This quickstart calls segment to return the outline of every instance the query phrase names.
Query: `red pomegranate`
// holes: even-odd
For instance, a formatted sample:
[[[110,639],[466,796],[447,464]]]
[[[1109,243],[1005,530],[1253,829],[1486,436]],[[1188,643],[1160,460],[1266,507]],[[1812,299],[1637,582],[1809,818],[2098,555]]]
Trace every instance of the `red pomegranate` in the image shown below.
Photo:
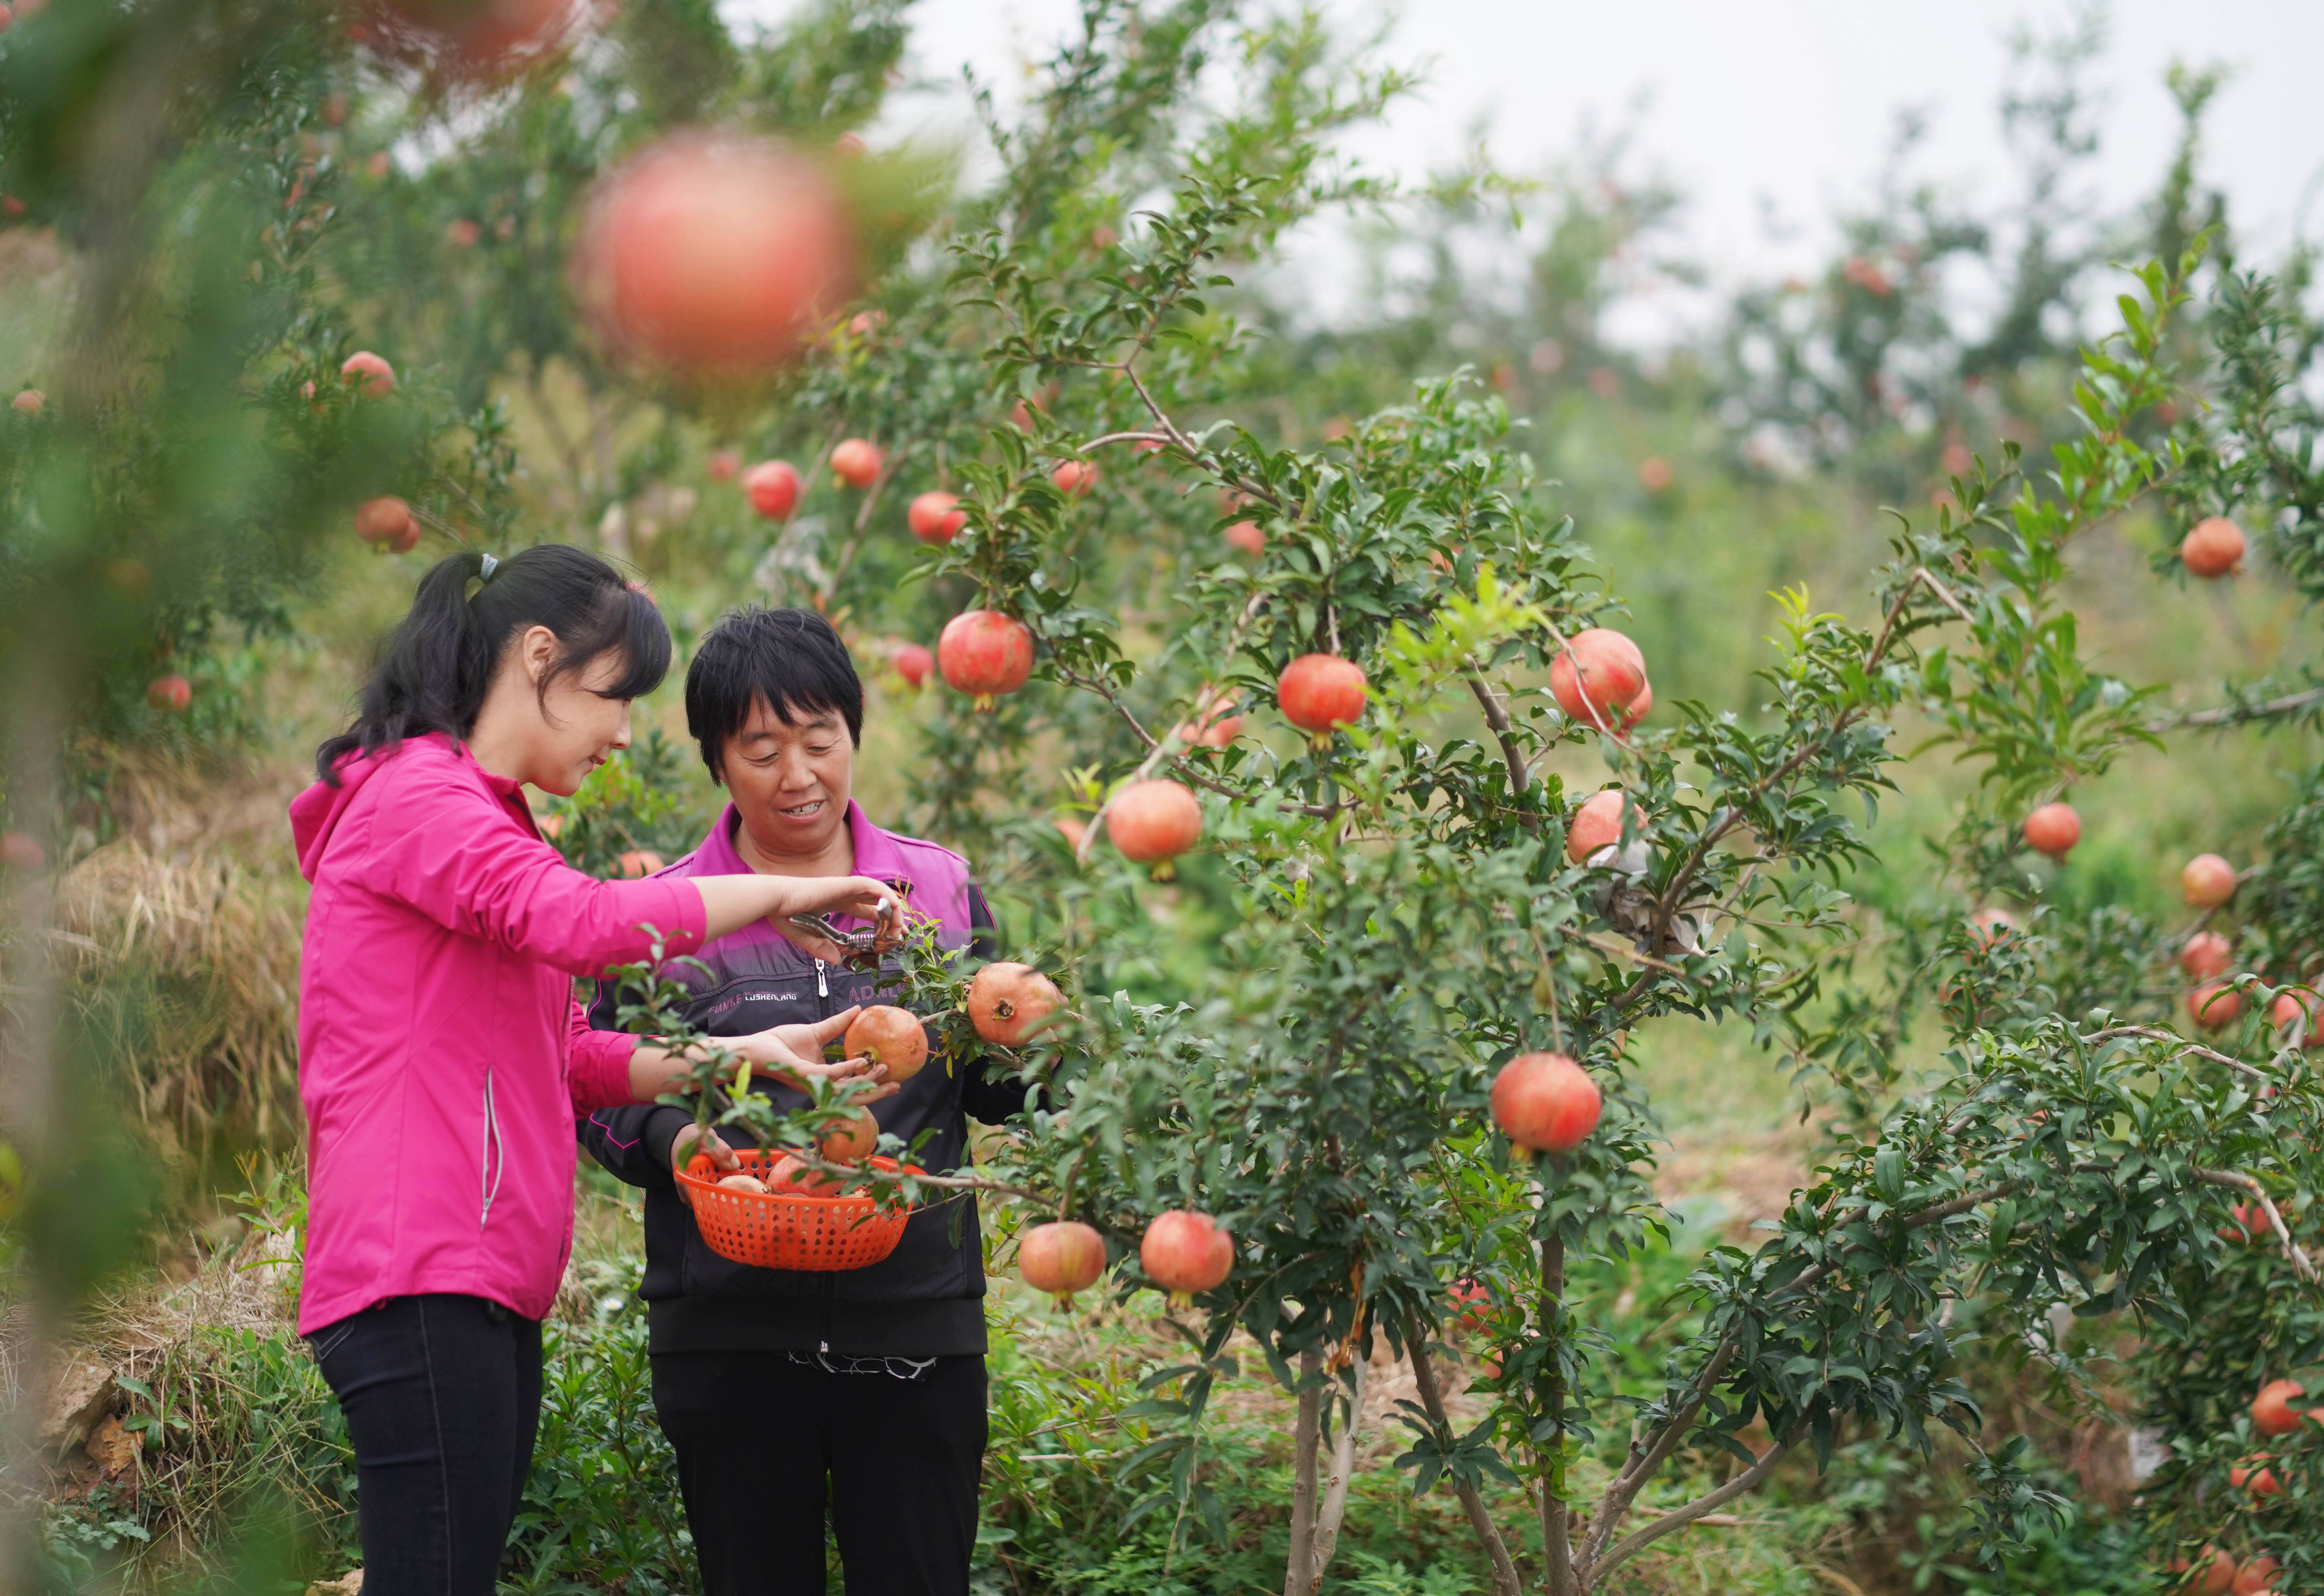
[[[741,457],[735,451],[725,449],[712,451],[706,460],[706,473],[712,481],[724,482],[734,479],[741,470]]]
[[[2278,1032],[2290,1032],[2297,1023],[2304,1047],[2324,1047],[2324,1034],[2319,1034],[2319,1022],[2324,1022],[2324,999],[2309,988],[2281,991],[2271,1004],[2270,1023]]]
[[[798,472],[786,461],[770,460],[756,463],[742,473],[741,482],[755,511],[763,518],[775,520],[787,519],[794,511],[801,496],[802,483]]]
[[[973,1028],[983,1040],[1010,1047],[1019,1047],[1047,1020],[1065,1006],[1064,993],[1044,975],[1022,963],[996,961],[981,968],[970,982],[965,1003]]]
[[[446,241],[453,247],[462,249],[473,248],[481,239],[482,229],[475,221],[466,218],[458,218],[447,225],[445,231]]]
[[[1106,1267],[1106,1248],[1102,1238],[1093,1227],[1079,1222],[1061,1221],[1034,1225],[1019,1235],[1018,1255],[1020,1276],[1029,1287],[1055,1297],[1059,1307],[1069,1307],[1073,1295],[1093,1285]]]
[[[879,476],[883,462],[882,452],[870,441],[857,436],[840,441],[832,450],[829,463],[835,477],[844,485],[858,490],[868,489]]]
[[[1223,748],[1231,745],[1240,733],[1244,724],[1244,717],[1231,711],[1233,701],[1231,695],[1221,694],[1199,711],[1194,719],[1179,724],[1174,732],[1181,743],[1190,748],[1199,746]]]
[[[954,616],[942,629],[936,651],[937,665],[946,683],[957,691],[973,694],[975,710],[990,711],[994,696],[1017,692],[1028,680],[1034,656],[1034,639],[1028,628],[1014,619],[991,610],[974,610]]]
[[[2307,1394],[2301,1383],[2289,1380],[2278,1380],[2263,1386],[2252,1404],[2250,1410],[2255,1427],[2265,1435],[2289,1435],[2298,1429],[2304,1415],[2291,1404]],[[2324,1410],[2315,1410],[2304,1417],[2316,1417]]]
[[[0,833],[0,867],[28,873],[40,871],[45,865],[45,851],[37,840],[23,830],[10,830]]]
[[[2232,947],[2226,936],[2214,931],[2203,931],[2192,934],[2182,946],[2178,957],[2181,967],[2188,977],[2198,981],[2215,979],[2227,973],[2232,961]]]
[[[383,357],[367,351],[360,351],[347,357],[340,368],[341,380],[355,386],[360,397],[377,399],[387,397],[396,391],[397,381],[392,367]]]
[[[1448,1292],[1455,1309],[1452,1321],[1453,1327],[1461,1331],[1475,1332],[1486,1329],[1490,1313],[1495,1305],[1490,1292],[1479,1281],[1472,1278],[1463,1278],[1453,1282]]]
[[[927,1032],[919,1018],[899,1005],[875,1004],[864,1007],[845,1031],[844,1047],[847,1058],[866,1057],[885,1069],[887,1080],[899,1082],[909,1079],[919,1072],[929,1057]]]
[[[1076,816],[1067,815],[1054,818],[1052,824],[1072,850],[1078,852],[1086,834],[1086,823]]]
[[[1248,518],[1231,523],[1224,530],[1223,538],[1230,546],[1249,557],[1258,558],[1266,547],[1266,537],[1256,522]]]
[[[18,413],[29,417],[39,415],[45,408],[46,399],[43,391],[33,388],[26,388],[16,393],[11,400],[11,408]]]
[[[2209,982],[2198,986],[2190,993],[2185,1002],[2190,1017],[2201,1029],[2218,1031],[2236,1023],[2241,1017],[2245,1006],[2242,993],[2225,982]]]
[[[2247,1489],[2255,1499],[2263,1499],[2278,1494],[2282,1489],[2281,1481],[2270,1465],[2273,1457],[2262,1454],[2245,1458],[2229,1470],[2230,1485],[2237,1489]]]
[[[1608,628],[1591,628],[1573,635],[1551,665],[1552,693],[1569,719],[1613,729],[1625,711],[1647,686],[1646,666],[1641,652],[1628,637]]]
[[[934,657],[925,647],[911,642],[896,646],[891,656],[894,665],[908,684],[916,689],[922,686],[934,665]]]
[[[917,496],[908,508],[908,523],[912,534],[925,543],[944,544],[951,542],[965,524],[967,512],[956,509],[956,495],[941,491],[928,491]]]
[[[2061,802],[2053,802],[2038,807],[2028,815],[2023,824],[2023,832],[2028,847],[2053,859],[2061,860],[2079,840],[2081,829],[2078,814],[2072,807]]]
[[[2184,536],[2181,546],[2181,559],[2189,572],[2199,578],[2211,580],[2239,572],[2247,544],[2246,535],[2235,521],[2226,517],[2211,517],[2200,521]]]
[[[845,1185],[844,1178],[819,1173],[794,1154],[787,1152],[779,1157],[764,1178],[766,1188],[773,1194],[815,1197],[829,1197],[842,1195]]]
[[[1626,794],[1620,788],[1609,788],[1591,795],[1577,810],[1568,833],[1566,853],[1570,861],[1576,863],[1591,862],[1596,855],[1618,844],[1623,828]],[[1599,858],[1593,861],[1601,864],[1609,861]]]
[[[659,854],[651,850],[636,849],[625,851],[618,856],[616,866],[619,876],[624,878],[641,878],[654,875],[664,867],[664,861]]]
[[[359,539],[402,553],[416,546],[420,529],[408,502],[398,497],[385,496],[364,501],[355,511],[355,527]]]
[[[2273,1233],[2264,1208],[2257,1203],[2238,1203],[2232,1206],[2229,1215],[2230,1225],[2218,1228],[2217,1233],[2222,1239],[2247,1243]]]
[[[1051,480],[1060,492],[1070,498],[1079,497],[1089,490],[1098,476],[1098,469],[1094,463],[1084,461],[1067,460],[1058,464],[1051,473]]]
[[[2270,1596],[2274,1578],[2280,1570],[2278,1560],[2263,1552],[2236,1567],[2231,1588],[2233,1596]]]
[[[2190,1592],[2200,1591],[2201,1596],[2227,1596],[2232,1587],[2236,1566],[2233,1558],[2214,1546],[2206,1546],[2198,1555],[2198,1565],[2188,1583]],[[2190,1573],[2190,1564],[2182,1559],[2172,1564],[2171,1573],[2185,1574]]]
[[[851,1111],[847,1118],[835,1123],[817,1139],[816,1146],[820,1156],[829,1162],[845,1164],[857,1163],[869,1157],[876,1149],[880,1132],[876,1120],[867,1109],[857,1108]]]
[[[2002,909],[1990,907],[1976,911],[1968,919],[1979,949],[1990,949],[2005,936],[2019,930],[2019,923],[2014,915]]]
[[[427,65],[438,76],[457,79],[501,81],[545,59],[581,24],[586,12],[572,0],[385,0],[365,7],[362,17],[349,26],[350,35],[388,54]]]
[[[1194,846],[1203,832],[1203,816],[1200,803],[1192,792],[1177,783],[1165,779],[1148,779],[1132,784],[1117,794],[1106,815],[1106,836],[1125,857],[1135,863],[1157,864],[1175,858]]]
[[[146,703],[153,709],[173,712],[182,712],[189,709],[192,696],[191,683],[182,674],[170,674],[156,678],[149,684],[145,693]]]
[[[847,296],[854,274],[855,243],[842,198],[817,165],[773,141],[734,134],[689,131],[666,135],[602,180],[594,195],[570,261],[576,297],[607,345],[642,363],[709,375],[740,374],[784,365],[796,359],[835,303]]]
[[[1493,1118],[1521,1156],[1531,1151],[1565,1152],[1579,1145],[1597,1125],[1603,1103],[1599,1087],[1572,1058],[1559,1052],[1518,1054],[1501,1067],[1493,1082],[1489,1097]]]
[[[870,309],[856,314],[848,321],[848,330],[852,335],[860,339],[867,339],[877,334],[885,326],[886,316],[882,310]]]
[[[1197,1211],[1181,1210],[1158,1215],[1148,1226],[1140,1244],[1140,1263],[1148,1277],[1168,1294],[1174,1305],[1184,1306],[1194,1293],[1212,1289],[1223,1283],[1232,1270],[1234,1249],[1231,1234],[1209,1215]]]
[[[2182,868],[2181,881],[2184,901],[2193,907],[2210,909],[2223,905],[2232,898],[2236,887],[2236,872],[2229,863],[2217,854],[2204,853],[2193,858]]]
[[[1282,672],[1277,683],[1278,703],[1286,720],[1308,735],[1311,744],[1319,748],[1326,746],[1334,727],[1354,724],[1362,714],[1367,697],[1367,679],[1362,669],[1351,661],[1332,654],[1312,653],[1295,659]]]

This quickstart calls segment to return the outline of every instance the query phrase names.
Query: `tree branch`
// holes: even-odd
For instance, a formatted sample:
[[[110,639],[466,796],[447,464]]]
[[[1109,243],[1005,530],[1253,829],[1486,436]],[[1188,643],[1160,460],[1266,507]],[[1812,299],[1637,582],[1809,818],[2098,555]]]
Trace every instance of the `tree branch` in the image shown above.
[[[1471,661],[1464,661],[1461,669],[1500,747],[1513,794],[1522,794],[1528,788],[1530,769],[1517,743],[1507,711],[1492,692],[1480,669]]]
[[[1293,1445],[1294,1479],[1290,1535],[1283,1596],[1310,1596],[1315,1587],[1314,1546],[1318,1487],[1316,1454],[1323,1399],[1321,1353],[1314,1350],[1300,1353],[1298,1390]]]
[[[2255,704],[2234,704],[2201,711],[2175,712],[2149,720],[2146,729],[2157,733],[2178,729],[2225,727],[2294,712],[2324,702],[2324,685]]]
[[[1452,1486],[1491,1564],[1497,1596],[1522,1596],[1522,1589],[1509,1553],[1480,1494],[1473,1485],[1455,1478]],[[1410,1326],[1409,1347],[1417,1389],[1425,1412],[1441,1435],[1449,1435],[1451,1431],[1436,1375],[1425,1350],[1424,1329],[1416,1323]]]
[[[1607,1573],[1654,1541],[1705,1517],[1728,1501],[1756,1489],[1767,1478],[1781,1459],[1804,1431],[1803,1423],[1775,1443],[1748,1469],[1704,1496],[1651,1522],[1615,1546],[1584,1571],[1584,1579],[1593,1586]]]
[[[2318,1271],[2304,1252],[2292,1239],[2278,1207],[2255,1178],[2237,1172],[2191,1167],[2191,1171],[2197,1179],[2204,1183],[2243,1191],[2255,1198],[2298,1277],[2310,1283],[2318,1281]]]

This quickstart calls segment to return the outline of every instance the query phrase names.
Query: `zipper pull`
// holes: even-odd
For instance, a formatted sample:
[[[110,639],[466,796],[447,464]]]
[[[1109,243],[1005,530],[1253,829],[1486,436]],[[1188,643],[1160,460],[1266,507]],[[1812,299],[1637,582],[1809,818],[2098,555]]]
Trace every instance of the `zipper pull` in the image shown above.
[[[815,961],[817,981],[818,996],[828,997],[828,991],[825,971],[826,968],[824,961],[818,959]]]

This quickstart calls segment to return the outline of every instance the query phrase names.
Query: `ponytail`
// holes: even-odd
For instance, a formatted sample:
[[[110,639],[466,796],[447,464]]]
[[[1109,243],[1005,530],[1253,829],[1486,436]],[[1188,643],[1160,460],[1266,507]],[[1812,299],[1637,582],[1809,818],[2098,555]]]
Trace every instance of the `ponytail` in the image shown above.
[[[559,641],[561,651],[538,685],[542,700],[554,682],[613,652],[624,662],[621,679],[604,690],[606,696],[632,700],[653,690],[666,674],[673,650],[667,626],[650,599],[596,555],[565,545],[542,543],[503,559],[465,551],[439,561],[422,576],[410,610],[386,643],[349,728],[318,746],[316,763],[320,780],[337,785],[338,764],[351,753],[372,754],[410,738],[438,732],[465,739],[480,711],[503,654],[514,634],[534,625],[545,626]]]

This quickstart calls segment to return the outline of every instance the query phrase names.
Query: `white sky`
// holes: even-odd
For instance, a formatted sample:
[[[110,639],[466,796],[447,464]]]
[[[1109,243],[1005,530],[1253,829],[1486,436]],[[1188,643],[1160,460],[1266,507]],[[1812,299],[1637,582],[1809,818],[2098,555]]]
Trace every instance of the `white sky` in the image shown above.
[[[1924,108],[1932,124],[1920,169],[1974,196],[2006,174],[1996,102],[2010,32],[2022,24],[2053,32],[2074,13],[2069,0],[1426,0],[1384,11],[1378,0],[1322,0],[1324,11],[1353,33],[1385,14],[1400,16],[1385,54],[1398,64],[1426,64],[1428,86],[1351,148],[1369,163],[1411,176],[1455,163],[1481,121],[1497,162],[1516,172],[1541,169],[1576,146],[1582,129],[1634,124],[1641,165],[1674,181],[1686,197],[1683,252],[1722,278],[1773,276],[1818,254],[1835,209],[1868,195],[1900,107]],[[2317,80],[2324,71],[2324,0],[2117,0],[2107,9],[2109,46],[2090,81],[2106,91],[2098,185],[2111,206],[2127,206],[2152,190],[2167,159],[2177,120],[2161,78],[2172,60],[2225,63],[2234,73],[2214,103],[2201,171],[2227,192],[2238,230],[2266,256],[2291,236],[2310,185],[2324,176],[2324,120]],[[1004,90],[1074,22],[1075,0],[921,0],[912,60],[926,76],[954,78],[964,60]],[[920,101],[898,108],[898,130],[964,137],[965,104]],[[776,15],[788,0],[727,0],[740,14]],[[1764,206],[1795,228],[1788,243],[1768,238]]]

